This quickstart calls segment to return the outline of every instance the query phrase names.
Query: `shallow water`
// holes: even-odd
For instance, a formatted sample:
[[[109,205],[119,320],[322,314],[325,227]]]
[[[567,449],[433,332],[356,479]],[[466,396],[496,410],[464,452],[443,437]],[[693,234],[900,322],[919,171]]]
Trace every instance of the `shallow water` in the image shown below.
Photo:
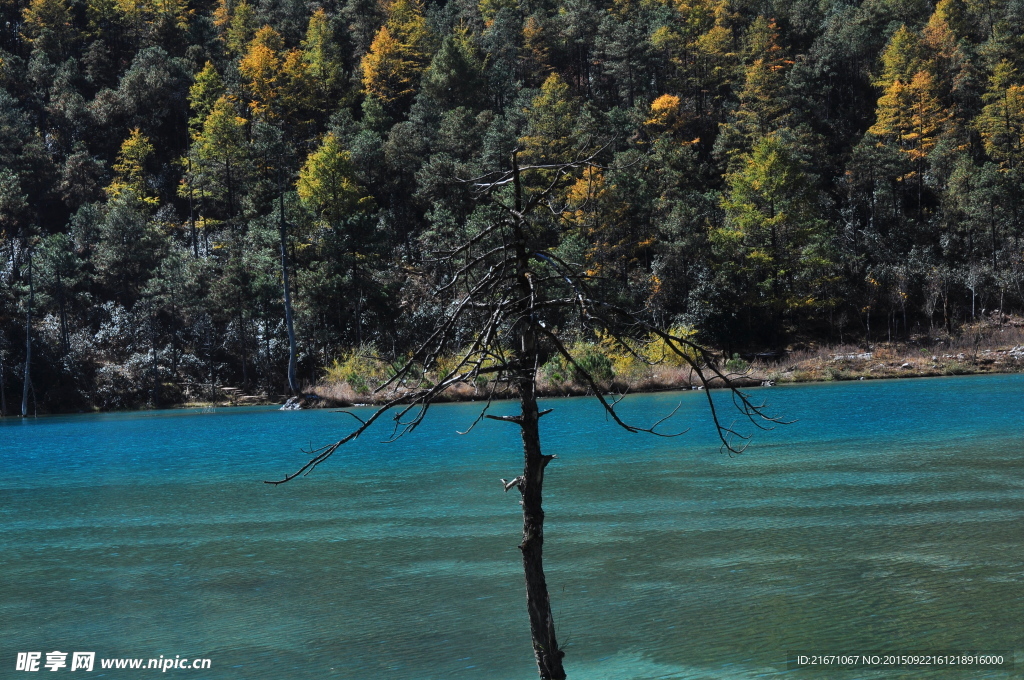
[[[560,456],[547,470],[546,565],[558,630],[571,678],[630,680],[645,678],[1021,677],[1024,660],[1024,459],[1021,452],[1024,375],[810,385],[754,390],[793,424],[760,434],[742,456],[720,454],[701,393],[630,396],[622,405],[635,419],[648,421],[682,403],[674,423],[691,431],[671,440],[623,432],[607,422],[590,399],[548,400],[555,412],[541,420],[545,451]],[[522,523],[516,493],[503,494],[497,478],[514,476],[521,464],[515,427],[487,420],[466,436],[457,435],[475,419],[478,404],[434,406],[422,427],[394,444],[380,444],[384,430],[356,442],[309,476],[276,488],[262,483],[302,465],[302,447],[324,443],[356,421],[336,413],[255,408],[68,416],[0,423],[0,677],[31,677],[13,671],[17,651],[89,650],[101,657],[207,657],[211,670],[169,670],[176,677],[268,679],[365,678],[412,680],[447,678],[525,679],[534,677],[517,543]],[[965,649],[1016,650],[1016,670],[859,671],[786,670],[786,652],[943,652]],[[90,677],[146,677],[156,671],[97,670]]]

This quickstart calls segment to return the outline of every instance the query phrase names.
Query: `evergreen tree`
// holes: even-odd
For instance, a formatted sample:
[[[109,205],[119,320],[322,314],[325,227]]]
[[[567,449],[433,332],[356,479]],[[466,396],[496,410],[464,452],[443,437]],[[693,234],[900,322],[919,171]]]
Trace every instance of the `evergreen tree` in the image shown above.
[[[476,109],[483,108],[486,85],[483,73],[483,64],[477,53],[471,37],[465,30],[445,37],[423,77],[421,85],[423,92],[444,110],[450,110],[460,106]]]
[[[65,233],[56,233],[47,237],[41,242],[37,262],[37,270],[40,282],[40,292],[44,293],[58,313],[60,336],[60,355],[65,356],[70,350],[70,338],[72,330],[70,317],[73,312],[77,295],[76,289],[81,285],[82,271],[82,262],[76,253],[72,239]],[[47,301],[42,300],[44,308]]]
[[[158,225],[150,218],[149,206],[128,190],[112,200],[100,226],[99,240],[92,258],[102,284],[116,302],[126,309],[131,309],[139,298],[145,285],[165,254],[166,240]]]

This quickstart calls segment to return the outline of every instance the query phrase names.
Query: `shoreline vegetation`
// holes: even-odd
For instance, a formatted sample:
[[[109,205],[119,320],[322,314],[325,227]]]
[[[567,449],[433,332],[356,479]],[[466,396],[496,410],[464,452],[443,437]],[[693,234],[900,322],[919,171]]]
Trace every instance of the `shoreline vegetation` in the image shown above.
[[[743,388],[817,382],[913,378],[1024,372],[1024,316],[991,314],[974,324],[964,326],[954,335],[938,328],[903,340],[834,344],[794,342],[781,351],[735,352],[719,366],[735,386]],[[331,364],[317,383],[304,385],[298,396],[260,392],[249,393],[239,385],[164,382],[160,387],[165,399],[156,407],[152,402],[125,408],[75,408],[39,410],[36,415],[81,412],[99,412],[276,405],[296,409],[333,408],[376,405],[395,395],[391,391],[372,392],[403,364],[384,360],[371,346],[349,351]],[[655,341],[636,347],[635,357],[611,350],[611,343],[580,342],[572,348],[606,393],[635,394],[703,388],[697,374],[677,358],[669,356]],[[539,371],[538,396],[547,398],[591,395],[592,390],[560,361],[550,361]],[[444,393],[438,402],[486,401],[492,385],[483,381],[479,384],[459,383]],[[514,392],[507,386],[495,386],[493,400],[514,398]],[[724,387],[722,379],[715,377],[707,386],[712,389]],[[433,375],[428,371],[422,378],[429,381]],[[727,352],[718,350],[719,357],[728,356]],[[9,409],[7,417],[19,417]]]
[[[799,383],[932,377],[1024,372],[1024,317],[993,316],[963,329],[956,337],[939,331],[902,341],[887,341],[874,343],[830,345],[794,343],[783,352],[735,353],[723,365],[723,371],[737,387],[752,387]],[[587,343],[579,347],[591,373],[602,377],[601,385],[611,393],[643,393],[704,388],[693,370],[663,357],[660,361],[649,355],[658,353],[658,347],[647,347],[648,359],[656,362],[652,366],[608,350],[599,343]],[[392,392],[373,393],[373,387],[387,379],[388,368],[394,367],[375,356],[370,348],[353,352],[331,366],[321,381],[304,389],[296,408],[330,408],[380,404]],[[556,361],[543,366],[537,392],[540,397],[586,396],[592,393],[588,386],[574,378],[571,371]],[[238,387],[219,388],[221,400],[184,402],[180,407],[192,407],[285,404],[288,395],[244,395]],[[447,391],[440,401],[454,402],[487,400],[491,385],[462,383]],[[496,387],[492,396],[496,400],[514,397],[510,387]],[[707,386],[713,389],[723,387],[722,379],[714,378]]]

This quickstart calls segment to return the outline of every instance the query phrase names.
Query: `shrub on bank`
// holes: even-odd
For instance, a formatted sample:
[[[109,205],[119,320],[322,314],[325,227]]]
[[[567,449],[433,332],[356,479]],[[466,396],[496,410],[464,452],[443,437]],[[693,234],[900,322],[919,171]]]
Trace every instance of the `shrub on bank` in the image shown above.
[[[594,340],[577,340],[566,347],[574,358],[574,364],[557,352],[553,352],[539,370],[539,388],[543,394],[579,394],[593,390],[584,374],[590,375],[600,390],[619,389],[639,390],[688,385],[692,378],[685,356],[696,360],[696,354],[688,349],[683,357],[671,348],[663,338],[654,334],[640,339],[627,339],[625,347],[613,338],[599,334]],[[321,383],[316,390],[321,396],[340,402],[355,402],[368,400],[370,394],[404,366],[405,358],[392,362],[384,358],[375,347],[365,345],[357,349],[346,350],[325,369]],[[409,388],[432,385],[459,367],[464,353],[440,356],[428,370],[413,373],[402,386]],[[487,393],[493,385],[501,396],[510,388],[506,385],[494,385],[491,375],[481,375],[472,383],[453,386],[449,391],[449,398],[475,397]],[[695,334],[689,328],[672,328],[670,334],[690,339]],[[481,364],[485,369],[493,365],[496,359],[488,358]]]
[[[358,348],[346,350],[325,369],[323,382],[329,385],[347,385],[354,395],[365,395],[371,392],[385,382],[389,376],[389,369],[394,370],[380,355],[376,348],[371,345],[363,345]]]

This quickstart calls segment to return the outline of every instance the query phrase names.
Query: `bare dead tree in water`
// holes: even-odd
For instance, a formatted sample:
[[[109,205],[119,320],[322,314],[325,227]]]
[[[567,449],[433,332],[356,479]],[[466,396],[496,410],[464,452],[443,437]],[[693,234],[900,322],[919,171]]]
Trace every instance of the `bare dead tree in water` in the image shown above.
[[[487,379],[487,402],[470,429],[485,417],[518,426],[523,445],[523,473],[503,483],[505,491],[518,487],[523,513],[522,555],[532,642],[539,675],[544,680],[566,679],[543,567],[544,517],[542,494],[545,469],[556,456],[542,453],[538,421],[551,410],[538,410],[537,377],[544,358],[558,354],[589,387],[611,420],[629,432],[676,437],[659,429],[676,411],[647,426],[626,421],[616,409],[622,396],[607,397],[598,378],[582,363],[558,328],[570,319],[578,326],[601,333],[643,361],[637,350],[639,338],[657,338],[668,352],[685,362],[706,388],[714,381],[728,389],[741,415],[762,429],[777,421],[730,383],[729,377],[719,369],[712,353],[688,339],[659,328],[621,306],[603,301],[595,291],[596,279],[554,253],[559,238],[550,218],[561,211],[554,201],[555,192],[584,168],[597,167],[593,157],[563,164],[520,166],[514,154],[510,169],[467,181],[478,201],[492,216],[471,233],[461,235],[462,242],[435,254],[433,296],[445,310],[427,338],[413,351],[407,363],[375,391],[383,403],[367,418],[346,411],[359,423],[343,439],[309,452],[310,460],[296,471],[269,484],[281,484],[308,473],[389,413],[392,419],[390,442],[412,431],[422,422],[430,406],[451,387]],[[724,451],[740,453],[749,437],[722,423],[709,390],[705,393]],[[487,413],[498,389],[515,393],[520,403],[519,415],[499,416]],[[422,378],[430,370],[440,373],[433,384]],[[455,356],[444,371],[439,369],[439,359]]]

